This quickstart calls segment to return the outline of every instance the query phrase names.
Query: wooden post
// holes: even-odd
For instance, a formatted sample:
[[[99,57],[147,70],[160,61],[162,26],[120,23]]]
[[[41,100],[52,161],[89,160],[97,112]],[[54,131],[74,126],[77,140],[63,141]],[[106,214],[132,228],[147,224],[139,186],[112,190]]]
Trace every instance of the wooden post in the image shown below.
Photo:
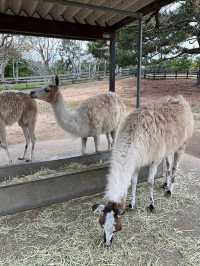
[[[144,79],[146,79],[146,70],[144,70]]]
[[[136,104],[136,108],[139,109],[140,107],[140,97],[141,81],[141,73],[142,57],[142,18],[139,19],[138,31],[139,29],[138,38],[138,62],[137,79],[137,89]]]
[[[112,34],[111,32],[110,41],[110,70],[109,87],[109,91],[110,91],[114,92],[115,90],[115,73],[116,57],[116,49],[115,45],[116,43],[116,39],[115,32],[113,32]]]

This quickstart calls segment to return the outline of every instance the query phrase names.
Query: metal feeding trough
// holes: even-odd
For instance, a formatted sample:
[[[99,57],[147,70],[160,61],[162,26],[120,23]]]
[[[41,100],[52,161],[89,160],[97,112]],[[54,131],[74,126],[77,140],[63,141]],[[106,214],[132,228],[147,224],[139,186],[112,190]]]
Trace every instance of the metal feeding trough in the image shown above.
[[[0,215],[12,214],[17,212],[40,207],[55,203],[64,202],[64,201],[103,192],[106,182],[106,177],[109,168],[110,152],[101,152],[101,153],[62,159],[39,162],[35,162],[27,164],[14,165],[0,168],[0,182],[10,179],[18,177],[32,174],[45,168],[58,171],[58,175],[48,178],[13,184],[0,187]],[[65,168],[72,163],[76,163],[84,166],[83,170],[78,170],[72,173],[63,172],[59,175],[59,169],[65,164]],[[140,171],[139,182],[146,180],[148,172],[148,168],[145,168]],[[161,171],[161,167],[158,172],[158,175]]]

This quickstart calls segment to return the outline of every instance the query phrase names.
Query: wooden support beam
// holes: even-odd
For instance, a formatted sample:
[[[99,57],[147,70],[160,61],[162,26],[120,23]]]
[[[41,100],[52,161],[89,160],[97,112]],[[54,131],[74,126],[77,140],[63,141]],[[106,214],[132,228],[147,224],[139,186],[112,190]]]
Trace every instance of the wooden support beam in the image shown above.
[[[137,80],[137,87],[136,104],[136,108],[139,109],[140,107],[140,99],[141,83],[141,74],[142,58],[142,19],[139,19],[138,32],[138,62]]]
[[[42,19],[27,17],[0,14],[0,33],[8,33],[28,35],[37,36],[41,36],[61,38],[68,38],[80,40],[88,40],[105,39],[109,39],[111,30],[111,28],[107,27],[95,26],[79,24],[71,23],[70,22],[54,21]]]
[[[109,87],[109,91],[110,91],[114,92],[115,90],[115,75],[116,59],[116,35],[114,31],[111,35],[110,42],[110,72]]]

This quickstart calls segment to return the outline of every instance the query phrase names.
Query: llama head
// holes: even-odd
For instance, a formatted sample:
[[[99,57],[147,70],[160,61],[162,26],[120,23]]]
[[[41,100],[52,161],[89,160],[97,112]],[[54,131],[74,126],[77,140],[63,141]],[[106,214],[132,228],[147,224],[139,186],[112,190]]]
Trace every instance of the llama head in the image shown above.
[[[51,103],[55,103],[59,94],[58,89],[59,91],[59,80],[58,76],[56,76],[54,81],[49,85],[46,87],[39,90],[31,91],[30,96],[33,98],[45,101]]]
[[[112,243],[114,233],[115,233],[121,230],[122,229],[121,216],[123,214],[123,210],[121,208],[119,204],[112,202],[108,202],[107,205],[103,205],[97,204],[93,205],[92,209],[95,213],[96,212],[100,213],[99,223],[103,229],[103,233],[104,241],[105,245],[109,247]]]

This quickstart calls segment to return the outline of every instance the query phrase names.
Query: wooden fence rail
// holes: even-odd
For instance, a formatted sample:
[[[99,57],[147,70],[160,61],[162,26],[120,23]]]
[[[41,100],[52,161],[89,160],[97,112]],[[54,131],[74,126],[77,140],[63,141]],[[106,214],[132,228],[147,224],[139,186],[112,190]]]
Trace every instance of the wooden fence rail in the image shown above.
[[[93,74],[92,74],[88,72],[83,72],[79,75],[76,75],[72,73],[66,74],[59,74],[59,76],[61,84],[72,83],[80,83],[85,81],[94,80],[101,80],[105,78],[108,78],[109,74],[109,72],[99,71]],[[36,76],[24,77],[20,77],[16,79],[10,78],[5,79],[4,81],[0,81],[0,84],[4,85],[8,88],[14,86],[12,85],[23,83],[25,86],[31,83],[35,83],[36,87],[39,87],[50,82],[54,79],[54,75],[47,75],[45,76]],[[128,69],[121,69],[120,71],[116,72],[116,78],[123,78],[127,77],[131,75],[136,75],[136,70],[127,68]]]
[[[45,76],[38,76],[20,77],[16,79],[11,78],[7,78],[3,81],[0,81],[0,89],[13,89],[13,88],[17,89],[17,84],[23,84],[23,89],[39,88],[49,83],[54,79],[54,75],[47,75]],[[142,77],[145,79],[157,80],[178,79],[198,79],[200,71],[177,71],[173,72],[169,71],[156,71],[142,70]],[[94,80],[100,80],[105,79],[109,77],[109,72],[99,71],[95,73],[86,72],[82,72],[79,76],[72,73],[64,74],[59,74],[60,81],[61,85],[86,82]],[[132,76],[137,76],[137,70],[132,68],[124,68],[116,72],[116,79],[121,79]]]
[[[144,71],[144,78],[147,79],[159,80],[168,79],[198,79],[199,75],[199,72],[197,71],[173,71],[175,72],[167,71]]]

